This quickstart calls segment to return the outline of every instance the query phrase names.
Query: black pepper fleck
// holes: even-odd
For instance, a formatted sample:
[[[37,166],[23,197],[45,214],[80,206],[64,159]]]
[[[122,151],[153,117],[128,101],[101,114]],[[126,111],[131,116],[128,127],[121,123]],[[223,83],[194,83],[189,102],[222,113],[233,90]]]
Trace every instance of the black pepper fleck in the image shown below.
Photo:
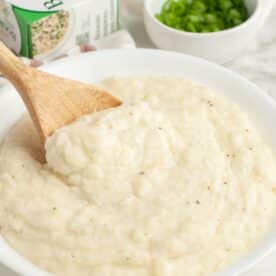
[[[199,206],[200,202],[199,200],[198,200],[196,200],[196,204],[198,204]]]

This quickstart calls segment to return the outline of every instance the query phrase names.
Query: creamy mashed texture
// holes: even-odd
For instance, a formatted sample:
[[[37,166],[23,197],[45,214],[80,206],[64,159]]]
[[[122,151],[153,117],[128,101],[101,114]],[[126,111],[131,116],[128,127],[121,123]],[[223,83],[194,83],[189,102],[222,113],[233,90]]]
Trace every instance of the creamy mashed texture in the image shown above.
[[[46,143],[46,165],[42,162],[44,153],[30,119],[24,116],[3,140],[0,155],[0,223],[1,235],[20,253],[28,258],[35,264],[58,275],[127,276],[189,276],[208,275],[226,266],[251,250],[267,231],[275,213],[276,203],[276,163],[273,154],[252,125],[244,112],[234,104],[211,92],[206,88],[182,78],[164,77],[147,77],[138,79],[116,78],[105,80],[102,85],[125,102],[122,106],[87,116],[57,131]]]

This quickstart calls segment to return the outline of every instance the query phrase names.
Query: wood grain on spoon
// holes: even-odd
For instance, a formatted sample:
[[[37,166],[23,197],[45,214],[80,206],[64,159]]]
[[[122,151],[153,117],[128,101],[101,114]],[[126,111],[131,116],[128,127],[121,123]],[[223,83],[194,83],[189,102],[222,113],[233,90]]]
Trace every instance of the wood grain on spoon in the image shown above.
[[[122,103],[117,99],[102,89],[92,85],[66,79],[49,74],[30,67],[24,64],[0,41],[0,70],[3,74],[15,87],[21,96],[25,103],[33,121],[43,141],[48,137],[56,130],[72,122],[83,115],[102,110],[118,106]],[[80,68],[76,70],[82,70]]]

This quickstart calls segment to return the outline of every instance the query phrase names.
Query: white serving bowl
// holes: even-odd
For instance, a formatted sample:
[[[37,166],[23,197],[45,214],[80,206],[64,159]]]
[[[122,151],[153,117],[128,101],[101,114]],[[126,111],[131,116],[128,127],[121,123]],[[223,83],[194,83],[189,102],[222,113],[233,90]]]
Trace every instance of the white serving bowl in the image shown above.
[[[177,53],[169,52],[158,50],[146,50],[126,49],[124,50],[109,50],[90,53],[57,61],[43,67],[43,70],[62,76],[86,82],[95,82],[99,80],[113,75],[126,76],[130,76],[150,74],[165,74],[183,76],[201,83],[209,87],[214,91],[238,103],[249,115],[272,148],[276,151],[276,131],[275,127],[276,117],[276,104],[266,93],[242,77],[224,68],[201,59]],[[6,91],[0,92],[0,136],[4,136],[7,131],[19,118],[25,110],[25,107],[17,93],[11,87],[7,87]],[[219,274],[224,276],[237,275],[245,271],[256,263],[276,246],[276,223],[268,235],[259,244],[257,248],[244,258],[239,260],[232,266]],[[32,276],[44,276],[48,274],[36,268],[25,259],[21,257],[12,249],[8,245],[4,240],[0,238],[0,262],[21,275]]]
[[[222,31],[210,33],[193,33],[174,29],[165,25],[155,18],[155,15],[160,11],[163,4],[166,0],[145,0],[144,5],[144,20],[146,29],[153,43],[160,49],[171,50],[180,52],[204,58],[222,64],[227,62],[238,56],[258,31],[262,25],[266,16],[274,3],[274,0],[245,0],[246,5],[251,16],[247,21],[236,27]]]

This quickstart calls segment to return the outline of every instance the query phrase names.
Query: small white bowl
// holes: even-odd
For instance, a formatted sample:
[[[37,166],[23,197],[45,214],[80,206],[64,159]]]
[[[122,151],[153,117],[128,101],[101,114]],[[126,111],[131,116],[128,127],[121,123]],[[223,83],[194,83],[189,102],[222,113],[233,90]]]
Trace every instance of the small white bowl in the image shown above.
[[[250,18],[247,21],[236,27],[222,31],[210,33],[193,33],[174,29],[165,25],[155,18],[155,15],[160,11],[163,4],[166,0],[145,0],[144,5],[144,20],[146,29],[153,43],[160,49],[171,50],[188,54],[204,58],[221,64],[229,61],[240,54],[245,47],[250,41],[262,25],[264,21],[265,16],[272,6],[273,0],[245,0],[246,5],[250,14]]]

